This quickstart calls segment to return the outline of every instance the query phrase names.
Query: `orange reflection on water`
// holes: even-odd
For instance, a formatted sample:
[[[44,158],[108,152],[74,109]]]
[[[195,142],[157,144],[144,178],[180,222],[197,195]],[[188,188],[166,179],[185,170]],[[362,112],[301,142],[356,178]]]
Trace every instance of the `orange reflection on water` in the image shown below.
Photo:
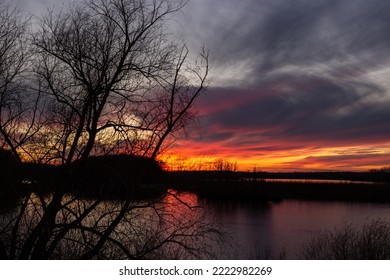
[[[197,194],[186,192],[179,192],[175,190],[171,189],[168,189],[167,194],[164,198],[163,200],[163,204],[166,209],[170,212],[177,212],[180,208],[186,209],[190,209],[195,208],[200,206],[200,205]]]

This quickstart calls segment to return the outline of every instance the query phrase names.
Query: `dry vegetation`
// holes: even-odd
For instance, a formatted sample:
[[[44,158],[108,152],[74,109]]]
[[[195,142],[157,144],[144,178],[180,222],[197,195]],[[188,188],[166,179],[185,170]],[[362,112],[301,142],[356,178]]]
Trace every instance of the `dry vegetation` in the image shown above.
[[[303,246],[301,256],[303,259],[312,260],[386,260],[390,259],[390,223],[388,220],[378,219],[367,221],[362,227],[358,227],[351,224],[347,224],[339,227],[332,231],[326,231],[313,238],[313,240]]]

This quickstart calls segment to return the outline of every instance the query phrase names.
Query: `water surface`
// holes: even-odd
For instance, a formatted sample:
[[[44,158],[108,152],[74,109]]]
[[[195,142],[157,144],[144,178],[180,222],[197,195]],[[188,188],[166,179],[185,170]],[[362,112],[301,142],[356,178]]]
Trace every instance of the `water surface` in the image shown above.
[[[288,200],[284,200],[276,203],[274,202],[256,204],[225,202],[206,202],[205,206],[215,215],[226,231],[230,233],[235,244],[234,255],[240,258],[246,258],[259,257],[261,258],[274,257],[278,258],[280,254],[285,251],[288,259],[295,259],[299,258],[300,251],[303,244],[307,243],[310,239],[324,230],[332,230],[336,227],[344,224],[351,223],[357,225],[362,225],[367,220],[379,218],[386,219],[390,219],[390,204],[364,203],[343,202]]]
[[[209,254],[204,254],[200,256],[224,259],[278,258],[299,259],[302,246],[324,230],[332,230],[336,227],[351,223],[359,226],[372,219],[390,219],[390,204],[379,203],[346,202],[291,200],[283,200],[279,202],[266,202],[220,201],[201,199],[194,193],[184,192],[176,192],[170,189],[170,193],[156,203],[134,202],[131,206],[114,233],[135,256],[146,256],[150,258],[191,258],[195,255],[189,255],[178,247],[179,243],[197,250],[216,250]],[[102,201],[86,218],[82,223],[86,226],[95,225],[94,230],[105,229],[121,210],[121,203],[114,201]],[[68,202],[71,215],[57,216],[59,223],[70,223],[74,219],[72,215],[79,215],[92,204],[94,200],[89,200],[66,197],[64,203]],[[32,195],[23,219],[29,225],[38,223],[43,208],[38,208],[40,201],[36,196]],[[3,227],[10,220],[18,215],[18,207],[6,213],[2,213],[0,221]],[[220,239],[216,238],[208,230],[209,226],[220,230],[226,234],[222,244]],[[160,251],[149,254],[144,244],[162,249]],[[77,244],[81,235],[76,232],[71,236],[74,241],[71,245]],[[70,249],[69,242],[65,240],[64,246]],[[171,242],[162,242],[163,246],[157,246],[163,239]],[[146,255],[136,254],[146,249]],[[29,228],[21,228],[22,231],[29,231]]]

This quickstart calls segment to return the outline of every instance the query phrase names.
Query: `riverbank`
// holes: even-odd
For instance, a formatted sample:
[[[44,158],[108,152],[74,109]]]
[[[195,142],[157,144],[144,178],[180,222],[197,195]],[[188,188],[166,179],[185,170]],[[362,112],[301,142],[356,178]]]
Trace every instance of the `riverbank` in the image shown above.
[[[378,176],[368,173],[267,173],[250,174],[229,172],[224,173],[210,172],[172,172],[168,174],[168,181],[175,190],[182,191],[186,191],[195,193],[204,198],[216,200],[266,201],[279,201],[285,199],[324,200],[347,201],[390,202],[390,179],[388,182],[388,174],[377,174]],[[267,178],[290,179],[297,179],[295,180],[267,180]],[[306,180],[301,183],[298,179]]]
[[[163,171],[157,162],[147,158],[122,155],[110,156],[92,157],[85,161],[82,165],[77,162],[68,167],[28,163],[16,164],[11,161],[3,165],[4,170],[0,192],[3,202],[15,202],[17,197],[30,192],[49,193],[59,189],[65,193],[73,193],[79,197],[109,199],[145,199],[161,197],[169,189],[185,192],[192,192],[203,198],[215,200],[248,201],[258,202],[267,201],[279,201],[285,199],[359,201],[382,202],[390,202],[390,172],[304,172],[282,173],[256,172],[202,171],[177,171],[173,172]]]

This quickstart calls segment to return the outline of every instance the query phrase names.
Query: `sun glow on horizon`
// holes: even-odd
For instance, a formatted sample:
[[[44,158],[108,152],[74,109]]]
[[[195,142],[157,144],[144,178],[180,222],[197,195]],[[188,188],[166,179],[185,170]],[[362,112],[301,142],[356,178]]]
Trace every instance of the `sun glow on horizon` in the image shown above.
[[[199,150],[188,145],[182,146],[178,146],[170,151],[170,153],[163,156],[159,159],[165,163],[166,170],[215,170],[216,162],[223,161],[237,165],[237,171],[267,171],[276,172],[287,171],[291,172],[298,171],[368,171],[372,169],[379,169],[390,164],[390,144],[377,146],[358,146],[319,148],[312,148],[283,151],[268,152],[258,156],[242,152],[234,156],[234,149],[228,154],[220,152],[216,148],[214,154],[207,155],[201,154]]]

